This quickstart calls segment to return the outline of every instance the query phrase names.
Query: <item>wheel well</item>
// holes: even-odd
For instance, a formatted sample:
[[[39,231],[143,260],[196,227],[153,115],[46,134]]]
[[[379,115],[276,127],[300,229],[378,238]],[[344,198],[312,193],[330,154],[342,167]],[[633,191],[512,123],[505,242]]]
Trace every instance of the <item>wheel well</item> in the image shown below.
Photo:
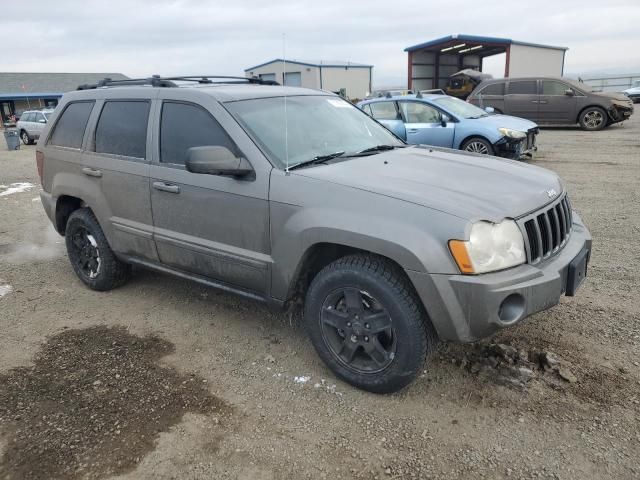
[[[305,294],[316,275],[326,266],[342,257],[359,253],[378,256],[396,265],[400,271],[405,272],[398,263],[387,257],[382,256],[369,251],[339,244],[329,243],[318,243],[310,247],[305,253],[297,268],[289,289],[287,300],[292,300],[295,302],[299,299],[303,301]]]
[[[56,229],[61,235],[64,235],[68,218],[76,210],[82,207],[83,203],[81,199],[76,197],[64,195],[58,198],[56,205],[55,217]]]
[[[462,149],[462,146],[467,142],[472,139],[476,139],[474,138],[480,139],[486,141],[493,149],[493,144],[490,140],[483,136],[482,135],[472,134],[462,140],[459,145],[459,149]]]

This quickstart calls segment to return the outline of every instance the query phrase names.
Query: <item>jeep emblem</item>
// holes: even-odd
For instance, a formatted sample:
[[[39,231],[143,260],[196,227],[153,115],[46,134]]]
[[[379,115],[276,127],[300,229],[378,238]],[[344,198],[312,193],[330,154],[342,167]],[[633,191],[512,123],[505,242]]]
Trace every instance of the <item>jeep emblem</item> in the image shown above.
[[[552,198],[556,196],[557,195],[557,191],[556,193],[555,189],[549,189],[551,190],[547,190],[546,192],[549,198]]]

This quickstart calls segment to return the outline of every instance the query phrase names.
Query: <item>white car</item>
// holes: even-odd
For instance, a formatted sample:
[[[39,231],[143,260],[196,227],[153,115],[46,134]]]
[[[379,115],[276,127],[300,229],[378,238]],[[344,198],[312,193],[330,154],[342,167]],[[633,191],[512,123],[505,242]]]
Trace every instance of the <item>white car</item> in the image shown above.
[[[636,80],[631,88],[624,90],[623,93],[628,97],[635,103],[636,103],[640,102],[640,80]]]
[[[19,131],[21,139],[25,145],[33,144],[39,137],[48,122],[50,116],[53,112],[52,108],[47,110],[27,111],[23,112],[19,120],[16,124],[16,127]]]

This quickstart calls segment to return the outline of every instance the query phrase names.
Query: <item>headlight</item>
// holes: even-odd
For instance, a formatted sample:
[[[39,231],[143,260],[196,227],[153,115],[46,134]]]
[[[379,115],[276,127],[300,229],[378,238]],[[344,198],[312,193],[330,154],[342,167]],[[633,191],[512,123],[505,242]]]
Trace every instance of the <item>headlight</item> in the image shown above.
[[[514,139],[522,139],[526,137],[528,135],[524,132],[515,130],[504,127],[500,127],[502,128],[498,128],[498,130],[503,136]]]
[[[469,241],[451,240],[449,246],[452,254],[462,273],[469,274],[476,274],[490,272],[504,269],[525,263],[526,259],[523,236],[515,221],[506,219],[498,224],[482,221],[472,225]]]

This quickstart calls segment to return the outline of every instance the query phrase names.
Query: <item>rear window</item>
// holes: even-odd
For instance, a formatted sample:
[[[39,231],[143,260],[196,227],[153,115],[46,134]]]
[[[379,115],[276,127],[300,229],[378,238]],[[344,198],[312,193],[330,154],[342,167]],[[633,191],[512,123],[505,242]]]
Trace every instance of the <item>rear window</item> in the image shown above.
[[[505,92],[505,84],[503,83],[494,83],[496,84],[492,84],[488,85],[479,92],[479,94],[484,95],[490,95],[503,96]]]
[[[146,142],[149,111],[150,105],[148,101],[109,101],[104,104],[95,132],[95,153],[104,153],[137,158],[146,158]]]
[[[509,81],[509,94],[528,94],[533,95],[537,94],[537,83],[534,79],[533,81]]]
[[[84,134],[91,111],[95,102],[93,101],[77,102],[71,103],[67,106],[57,122],[52,133],[49,143],[51,145],[81,149]]]

